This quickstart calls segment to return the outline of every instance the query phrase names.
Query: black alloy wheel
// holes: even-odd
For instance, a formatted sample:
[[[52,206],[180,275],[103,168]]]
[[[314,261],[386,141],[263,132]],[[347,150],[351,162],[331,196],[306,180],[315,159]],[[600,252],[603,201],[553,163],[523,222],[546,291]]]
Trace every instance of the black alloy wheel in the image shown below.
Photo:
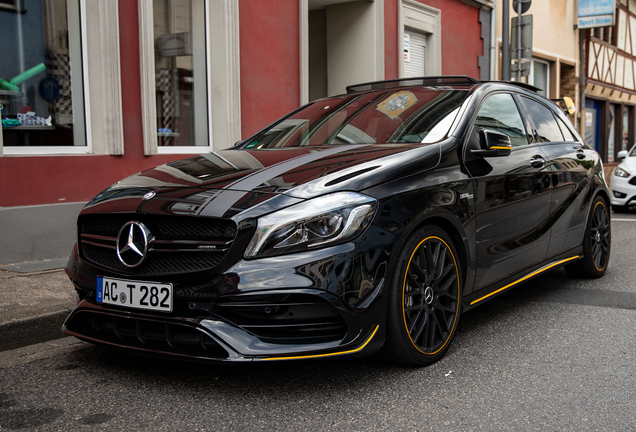
[[[461,285],[458,258],[451,240],[443,231],[436,227],[430,226],[419,230],[409,238],[398,259],[397,271],[390,289],[387,322],[387,339],[384,350],[384,356],[395,362],[411,366],[424,366],[439,360],[449,348],[456,331],[459,319],[461,299]]]
[[[586,228],[583,243],[583,258],[565,267],[568,274],[575,277],[598,278],[603,276],[607,268],[609,260],[611,248],[611,229],[609,212],[606,204],[603,198],[598,196],[592,204],[591,209]]]

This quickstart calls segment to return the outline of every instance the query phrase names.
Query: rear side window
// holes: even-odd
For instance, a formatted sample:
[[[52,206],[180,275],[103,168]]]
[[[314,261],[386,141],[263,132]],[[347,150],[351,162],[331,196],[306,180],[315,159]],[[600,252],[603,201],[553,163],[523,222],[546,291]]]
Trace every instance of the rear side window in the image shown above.
[[[557,120],[562,132],[564,137],[566,141],[574,141],[574,142],[578,141],[577,139],[571,131],[567,126],[561,119],[557,117]]]
[[[542,142],[563,141],[564,139],[558,124],[551,110],[540,103],[525,97],[521,97],[526,108],[528,114],[534,126],[539,139]]]
[[[484,102],[479,111],[474,126],[474,132],[477,134],[485,129],[492,130],[509,136],[513,147],[523,146],[529,144],[523,121],[511,94],[500,93],[488,97]]]

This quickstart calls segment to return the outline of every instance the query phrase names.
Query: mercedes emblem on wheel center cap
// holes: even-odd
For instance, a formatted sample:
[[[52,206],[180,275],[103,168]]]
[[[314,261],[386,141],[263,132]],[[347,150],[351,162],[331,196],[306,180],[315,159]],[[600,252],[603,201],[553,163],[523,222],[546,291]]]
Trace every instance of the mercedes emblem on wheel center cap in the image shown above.
[[[431,287],[427,287],[424,292],[424,299],[426,303],[427,304],[431,304],[433,300],[434,296],[433,290]]]
[[[118,258],[122,264],[131,268],[136,267],[144,261],[147,255],[149,241],[151,237],[150,231],[142,222],[132,221],[125,224],[119,231],[116,244],[116,250]]]

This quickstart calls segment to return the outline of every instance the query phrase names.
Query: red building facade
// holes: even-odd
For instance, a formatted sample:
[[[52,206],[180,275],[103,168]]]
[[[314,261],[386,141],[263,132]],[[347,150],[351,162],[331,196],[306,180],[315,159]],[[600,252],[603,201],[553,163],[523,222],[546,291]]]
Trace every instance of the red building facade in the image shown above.
[[[14,70],[0,70],[0,95],[3,106],[3,126],[0,144],[0,265],[65,257],[74,241],[74,218],[85,202],[111,184],[136,172],[195,154],[221,150],[250,135],[290,111],[315,98],[344,92],[346,84],[419,75],[467,75],[480,79],[489,79],[491,0],[385,0],[344,2],[337,0],[173,0],[163,8],[160,2],[67,0],[66,9],[56,10],[46,2],[25,0],[14,7],[0,5],[0,32],[5,40],[18,35],[25,51],[43,53],[40,57],[28,58]],[[5,25],[38,13],[33,22],[44,22],[41,34],[23,40],[24,27]],[[65,86],[73,89],[71,117],[60,108]],[[66,15],[69,46],[59,45],[59,16]],[[37,63],[45,70],[21,82],[14,78]],[[70,79],[55,69],[61,58],[70,68]],[[16,52],[6,52],[4,62],[15,60]],[[51,124],[32,124],[49,115]]]

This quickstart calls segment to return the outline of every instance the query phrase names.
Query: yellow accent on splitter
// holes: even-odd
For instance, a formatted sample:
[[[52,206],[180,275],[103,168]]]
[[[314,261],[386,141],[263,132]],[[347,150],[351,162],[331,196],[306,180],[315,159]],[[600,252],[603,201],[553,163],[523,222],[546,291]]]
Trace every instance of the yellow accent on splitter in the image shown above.
[[[265,358],[261,360],[287,360],[298,359],[317,358],[333,356],[354,353],[362,350],[373,338],[379,328],[379,325],[376,326],[370,337],[368,339],[363,345],[357,348],[352,350],[332,353],[311,355],[298,356],[280,357],[275,357]]]

